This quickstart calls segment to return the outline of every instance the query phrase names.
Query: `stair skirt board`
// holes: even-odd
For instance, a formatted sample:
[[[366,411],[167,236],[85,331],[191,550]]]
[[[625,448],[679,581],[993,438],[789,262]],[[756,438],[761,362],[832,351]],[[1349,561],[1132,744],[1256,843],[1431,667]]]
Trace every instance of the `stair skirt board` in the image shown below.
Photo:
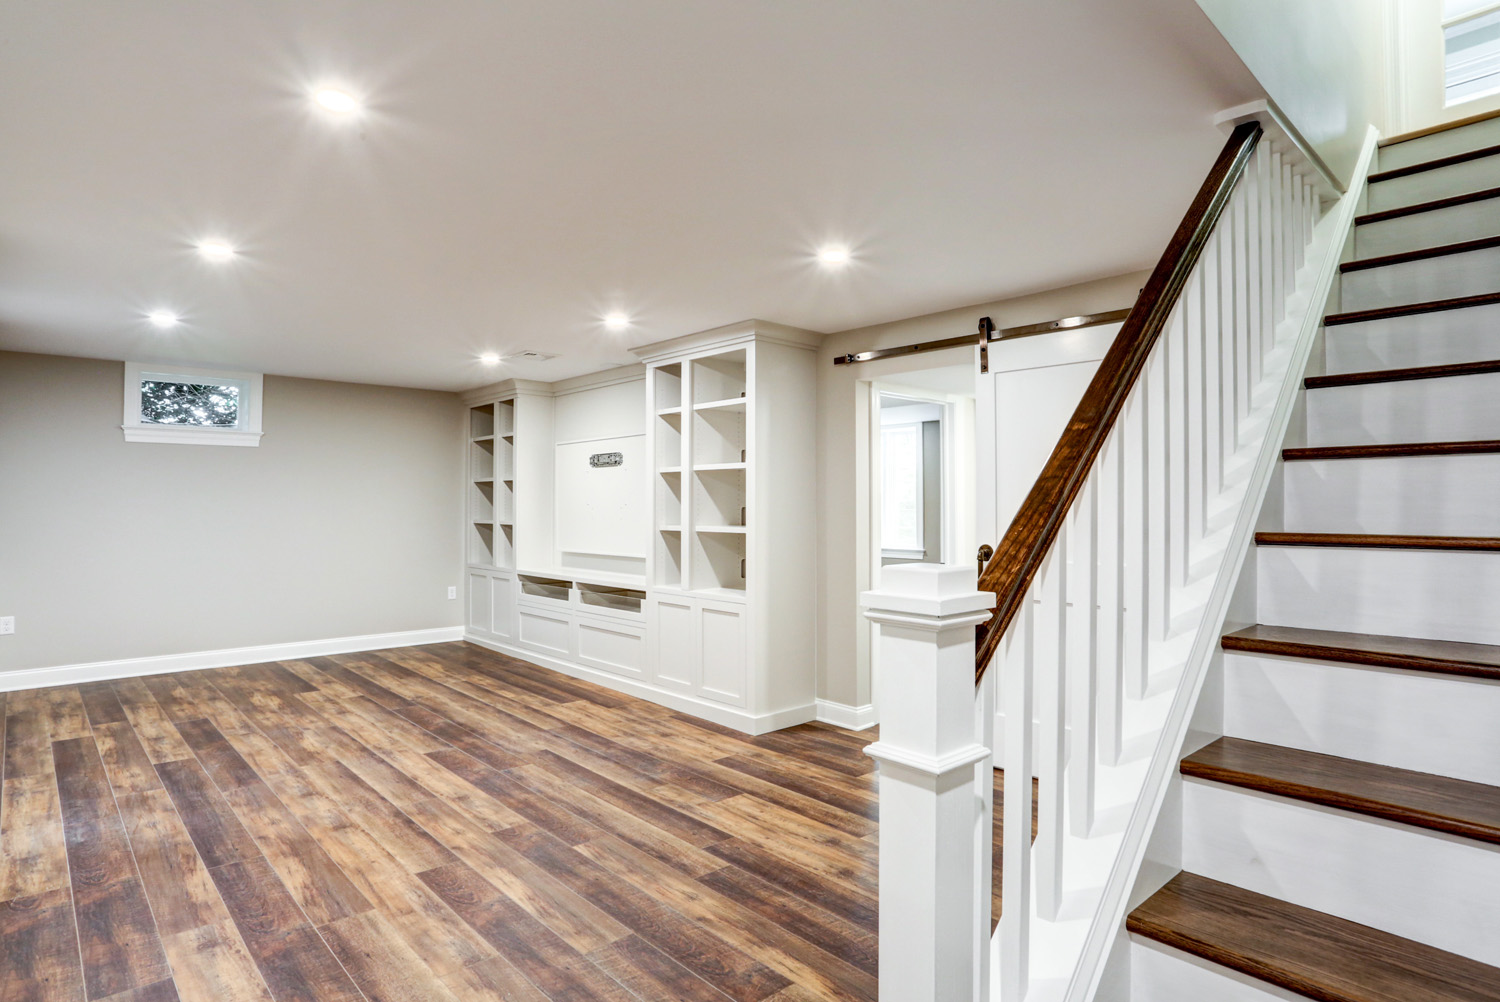
[[[1313,445],[1389,444],[1488,439],[1500,432],[1500,372],[1320,388],[1306,391],[1308,444]]]
[[[1229,736],[1500,787],[1500,683],[1398,668],[1383,668],[1228,652],[1224,659],[1224,733]]]
[[[1188,871],[1335,916],[1489,964],[1500,965],[1500,936],[1496,936],[1496,888],[1500,888],[1500,850],[1461,838],[1434,837],[1427,831],[1211,782],[1187,778],[1183,793],[1184,836],[1182,866]]]
[[[464,627],[447,627],[215,650],[47,667],[0,671],[0,692],[199,670],[394,648],[460,641],[464,639]]]
[[[1500,453],[1477,455],[1430,456],[1289,462],[1284,469],[1284,522],[1288,532],[1344,532],[1409,535],[1500,536]]]
[[[1259,620],[1269,625],[1500,645],[1500,616],[1496,616],[1496,596],[1500,596],[1500,552],[1465,551],[1259,546],[1256,552]]]

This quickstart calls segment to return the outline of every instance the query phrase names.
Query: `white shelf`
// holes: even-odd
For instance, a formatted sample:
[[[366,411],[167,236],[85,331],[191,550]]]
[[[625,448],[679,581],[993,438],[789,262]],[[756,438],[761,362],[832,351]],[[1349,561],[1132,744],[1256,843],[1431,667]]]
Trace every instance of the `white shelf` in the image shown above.
[[[663,525],[658,528],[658,531],[663,532],[678,533],[682,532],[682,527],[679,523],[672,525]]]
[[[675,406],[661,409],[656,412],[657,416],[678,416],[682,414],[683,410],[682,406]]]
[[[744,526],[716,525],[700,525],[695,528],[700,533],[745,534],[748,528]]]
[[[699,463],[694,465],[693,469],[697,472],[728,471],[743,470],[747,469],[747,463],[743,462],[737,462],[733,463]]]
[[[742,411],[746,410],[747,400],[743,397],[739,397],[699,403],[694,406],[695,411],[717,410],[722,411]]]
[[[678,466],[659,468],[658,473],[662,475],[680,475],[683,471],[682,467]]]
[[[491,435],[474,436],[471,441],[476,443],[480,442],[493,441],[495,436],[491,434]]]
[[[482,483],[494,483],[494,477],[478,477],[472,478],[472,482],[477,484]]]

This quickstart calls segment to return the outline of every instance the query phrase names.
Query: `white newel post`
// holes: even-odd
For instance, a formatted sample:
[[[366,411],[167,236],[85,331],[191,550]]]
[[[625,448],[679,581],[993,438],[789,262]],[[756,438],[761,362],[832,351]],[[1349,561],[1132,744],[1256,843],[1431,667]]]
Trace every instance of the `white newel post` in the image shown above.
[[[975,626],[988,620],[995,595],[977,590],[974,567],[917,564],[882,568],[882,589],[862,595],[866,616],[879,626],[880,740],[866,749],[879,765],[880,842],[879,861],[879,993],[881,1002],[975,1002],[985,966],[989,936],[990,873],[981,869],[980,840],[987,846],[989,750],[982,741],[974,680]]]

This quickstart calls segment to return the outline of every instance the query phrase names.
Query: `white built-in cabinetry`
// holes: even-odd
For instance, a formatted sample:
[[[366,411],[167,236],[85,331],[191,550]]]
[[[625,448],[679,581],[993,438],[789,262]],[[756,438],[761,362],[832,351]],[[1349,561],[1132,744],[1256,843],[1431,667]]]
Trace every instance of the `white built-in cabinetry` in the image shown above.
[[[815,717],[815,348],[817,335],[755,321],[636,349],[645,364],[554,385],[512,380],[469,394],[468,631],[474,642],[758,734]],[[632,384],[640,394],[632,425],[618,411]],[[594,466],[595,448],[624,458],[619,466]]]

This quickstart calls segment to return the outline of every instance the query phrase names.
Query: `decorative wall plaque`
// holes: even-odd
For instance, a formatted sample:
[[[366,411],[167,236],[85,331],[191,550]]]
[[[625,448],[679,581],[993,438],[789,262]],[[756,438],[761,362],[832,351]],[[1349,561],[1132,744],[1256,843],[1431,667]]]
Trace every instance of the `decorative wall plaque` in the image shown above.
[[[589,459],[590,466],[594,468],[609,467],[617,467],[623,465],[623,453],[619,452],[608,452],[592,454]]]

